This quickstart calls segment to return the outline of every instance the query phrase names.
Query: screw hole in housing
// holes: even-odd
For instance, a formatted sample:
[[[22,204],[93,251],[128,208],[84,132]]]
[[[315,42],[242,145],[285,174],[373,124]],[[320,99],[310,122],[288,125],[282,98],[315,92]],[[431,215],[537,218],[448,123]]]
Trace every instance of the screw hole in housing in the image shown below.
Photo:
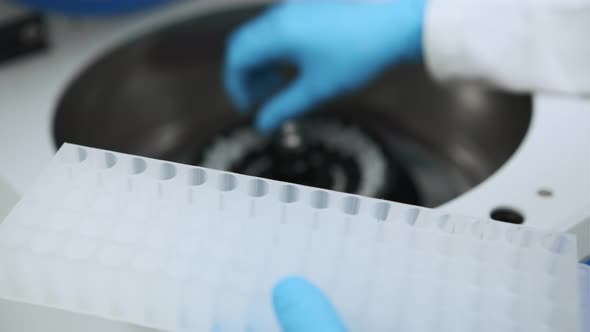
[[[506,207],[500,207],[491,211],[490,215],[491,219],[502,222],[513,224],[523,224],[525,220],[524,215],[515,209]]]
[[[550,198],[554,196],[554,194],[552,190],[547,188],[542,188],[537,191],[538,196],[542,197],[543,198]]]

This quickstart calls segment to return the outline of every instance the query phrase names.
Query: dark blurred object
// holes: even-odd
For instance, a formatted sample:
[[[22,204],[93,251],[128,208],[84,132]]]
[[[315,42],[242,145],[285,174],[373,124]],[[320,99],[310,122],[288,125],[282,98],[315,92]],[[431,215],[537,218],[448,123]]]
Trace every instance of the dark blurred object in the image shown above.
[[[40,13],[25,13],[8,17],[0,22],[0,63],[19,57],[39,52],[47,49],[49,45],[48,38],[48,31],[45,18]]]
[[[388,148],[386,143],[363,128],[353,123],[344,123],[336,116],[313,116],[284,124],[278,132],[271,136],[261,136],[250,126],[240,126],[226,133],[221,133],[215,137],[194,163],[205,167],[230,171],[248,175],[371,197],[377,197],[409,204],[422,204],[413,176]]]
[[[16,1],[36,9],[44,10],[68,15],[85,16],[109,16],[114,15],[127,14],[165,4],[173,3],[175,1],[169,0],[116,0],[108,1],[86,0],[18,0]]]

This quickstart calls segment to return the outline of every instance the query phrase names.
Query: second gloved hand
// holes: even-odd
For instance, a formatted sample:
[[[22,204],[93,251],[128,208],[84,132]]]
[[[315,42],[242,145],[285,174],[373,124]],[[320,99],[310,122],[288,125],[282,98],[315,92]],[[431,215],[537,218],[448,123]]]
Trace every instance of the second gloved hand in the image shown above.
[[[297,66],[299,74],[288,87],[276,94],[264,104],[257,120],[257,127],[264,132],[272,131],[284,121],[298,116],[320,103],[341,94],[361,87],[385,69],[403,61],[420,60],[422,56],[422,29],[425,0],[395,0],[384,2],[325,1],[294,2],[277,5],[239,29],[229,40],[225,72],[225,83],[230,94],[240,109],[246,110],[270,95],[281,81],[280,75],[275,70],[277,64],[288,63]]]
[[[346,332],[347,330],[328,298],[317,287],[306,280],[298,277],[289,277],[280,281],[275,287],[273,291],[273,306],[280,325],[283,332]]]

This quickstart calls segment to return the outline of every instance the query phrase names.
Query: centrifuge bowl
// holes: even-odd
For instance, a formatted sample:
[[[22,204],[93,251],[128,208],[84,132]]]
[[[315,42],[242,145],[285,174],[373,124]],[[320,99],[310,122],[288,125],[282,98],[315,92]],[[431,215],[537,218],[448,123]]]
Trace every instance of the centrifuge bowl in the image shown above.
[[[54,135],[56,146],[68,142],[179,162],[199,164],[203,152],[221,136],[240,126],[247,125],[249,120],[235,111],[223,88],[222,67],[226,38],[231,31],[260,11],[260,7],[253,6],[196,14],[190,19],[157,29],[108,52],[82,71],[64,92],[57,107],[54,120]],[[317,113],[342,124],[360,127],[385,151],[403,165],[420,196],[419,204],[431,207],[440,205],[465,193],[497,171],[517,149],[526,133],[531,119],[531,100],[529,96],[519,96],[485,89],[472,85],[440,85],[433,81],[422,65],[408,65],[385,73],[365,89],[321,106]]]

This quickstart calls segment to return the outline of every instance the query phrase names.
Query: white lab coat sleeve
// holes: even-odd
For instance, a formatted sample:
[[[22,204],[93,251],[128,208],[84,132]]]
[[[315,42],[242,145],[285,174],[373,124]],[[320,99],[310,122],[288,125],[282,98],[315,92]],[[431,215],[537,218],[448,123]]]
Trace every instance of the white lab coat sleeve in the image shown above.
[[[590,95],[590,0],[429,0],[425,14],[424,33],[424,45],[425,61],[432,75],[440,81],[457,80],[473,80],[517,92],[542,92]]]

